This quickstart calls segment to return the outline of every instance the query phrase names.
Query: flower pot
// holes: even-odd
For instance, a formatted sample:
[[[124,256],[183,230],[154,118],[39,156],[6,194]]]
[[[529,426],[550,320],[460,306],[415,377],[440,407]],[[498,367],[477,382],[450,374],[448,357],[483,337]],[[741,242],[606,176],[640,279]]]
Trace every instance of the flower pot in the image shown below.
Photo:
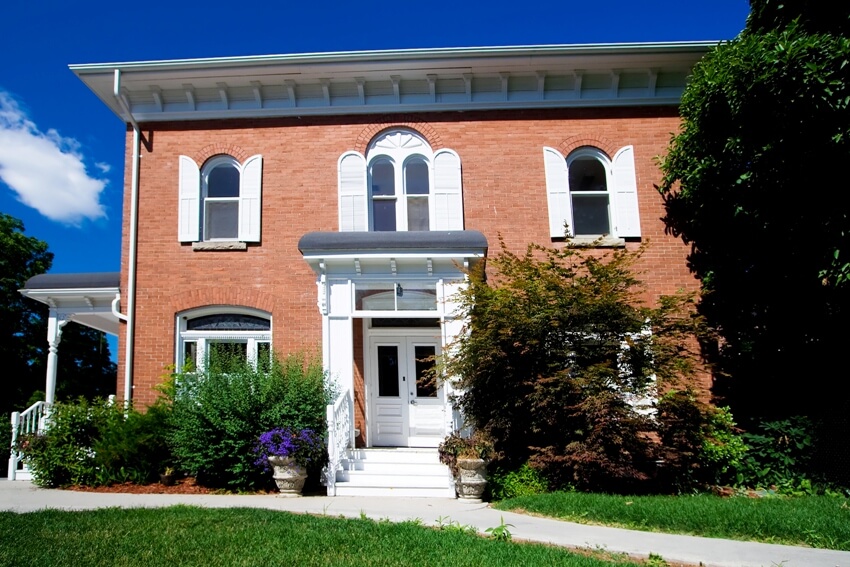
[[[162,473],[160,476],[160,483],[165,486],[171,486],[175,485],[176,481],[176,474],[173,473],[169,474]]]
[[[269,456],[268,459],[274,470],[273,477],[277,486],[281,496],[288,496],[293,497],[300,496],[307,476],[305,467],[298,465],[292,457]]]
[[[487,483],[486,460],[475,458],[457,458],[457,468],[458,474],[455,480],[455,486],[458,498],[469,501],[480,503]]]

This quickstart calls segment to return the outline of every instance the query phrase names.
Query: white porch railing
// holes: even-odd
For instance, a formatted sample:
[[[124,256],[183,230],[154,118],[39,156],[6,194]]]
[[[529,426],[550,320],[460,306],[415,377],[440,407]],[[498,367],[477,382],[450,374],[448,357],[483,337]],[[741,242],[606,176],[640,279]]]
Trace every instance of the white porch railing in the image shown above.
[[[323,472],[324,483],[328,490],[328,496],[336,496],[336,473],[341,467],[341,461],[346,455],[348,449],[354,446],[353,409],[353,402],[350,390],[346,390],[340,394],[333,404],[327,405],[328,443],[328,453],[329,461]]]
[[[20,436],[39,432],[43,430],[49,413],[50,406],[45,401],[39,401],[34,404],[23,412],[13,412],[11,416],[12,438],[11,436],[10,456],[8,466],[8,480],[15,480],[18,472],[18,465],[23,457],[15,448],[16,442]]]

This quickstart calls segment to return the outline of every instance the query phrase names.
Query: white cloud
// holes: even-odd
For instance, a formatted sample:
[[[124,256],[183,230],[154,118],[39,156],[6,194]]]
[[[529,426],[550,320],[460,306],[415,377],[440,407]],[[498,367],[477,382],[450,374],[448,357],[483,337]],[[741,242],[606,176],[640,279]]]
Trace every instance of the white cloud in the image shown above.
[[[54,128],[42,133],[8,93],[0,91],[0,179],[16,193],[19,200],[52,220],[77,226],[84,219],[93,220],[107,216],[99,197],[109,181],[89,176],[79,144],[74,138],[63,138]],[[109,169],[108,164],[95,164],[104,175]]]

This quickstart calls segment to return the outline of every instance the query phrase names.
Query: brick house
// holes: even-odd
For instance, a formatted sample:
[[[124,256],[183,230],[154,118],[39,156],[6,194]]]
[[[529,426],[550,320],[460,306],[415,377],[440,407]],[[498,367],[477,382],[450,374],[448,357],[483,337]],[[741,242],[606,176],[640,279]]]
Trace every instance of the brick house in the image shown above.
[[[168,364],[202,363],[216,349],[234,349],[255,360],[277,353],[320,348],[325,368],[343,389],[330,426],[337,440],[336,462],[356,470],[373,447],[433,448],[457,423],[446,391],[416,384],[424,368],[418,360],[437,353],[460,332],[464,321],[456,319],[451,296],[463,283],[462,268],[480,262],[500,234],[510,249],[523,250],[528,242],[563,245],[565,222],[576,240],[603,238],[604,247],[636,247],[649,238],[651,246],[638,267],[646,281],[646,300],[698,285],[686,267],[686,246],[664,232],[662,201],[652,185],[661,178],[655,162],[679,124],[677,106],[691,68],[711,45],[707,43],[640,44],[404,50],[78,65],[70,69],[127,124],[122,264],[120,274],[46,275],[32,279],[23,293],[51,305],[50,351],[55,360],[63,323],[73,320],[119,335],[119,396],[149,404]],[[444,477],[433,486],[368,481],[356,492],[354,473],[337,471],[336,493],[448,494]],[[57,377],[48,370],[48,403]]]

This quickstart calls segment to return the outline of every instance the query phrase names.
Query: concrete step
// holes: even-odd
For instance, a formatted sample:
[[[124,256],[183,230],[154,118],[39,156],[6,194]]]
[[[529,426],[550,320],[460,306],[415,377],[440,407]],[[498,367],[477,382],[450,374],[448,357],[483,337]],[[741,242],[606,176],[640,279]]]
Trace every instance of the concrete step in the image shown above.
[[[455,495],[448,467],[440,463],[437,449],[399,448],[370,448],[350,450],[347,458],[342,461],[342,470],[337,472],[336,481],[337,495],[362,496],[399,496],[451,498]]]
[[[352,486],[345,483],[340,483],[336,485],[337,496],[356,496],[379,497],[402,497],[425,498],[456,498],[454,489],[450,487],[438,488],[405,488]]]
[[[348,456],[348,460],[355,461],[362,461],[388,463],[429,463],[440,464],[437,449],[423,448],[369,448],[367,449],[358,449],[350,450]]]

